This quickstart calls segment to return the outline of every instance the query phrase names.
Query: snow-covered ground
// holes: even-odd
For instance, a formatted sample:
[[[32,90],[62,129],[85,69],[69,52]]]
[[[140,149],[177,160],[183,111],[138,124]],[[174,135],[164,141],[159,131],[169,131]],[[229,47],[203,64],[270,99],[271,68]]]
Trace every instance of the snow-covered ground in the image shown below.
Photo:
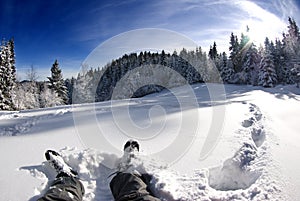
[[[171,91],[165,91],[137,99],[58,107],[45,109],[16,112],[0,112],[0,155],[1,159],[0,188],[1,201],[35,200],[45,191],[55,175],[44,161],[44,153],[48,148],[60,151],[68,163],[78,171],[86,190],[85,201],[113,200],[109,188],[109,175],[113,172],[115,163],[121,157],[123,144],[130,138],[138,138],[141,145],[141,152],[136,160],[140,167],[155,177],[153,183],[161,198],[168,200],[300,200],[300,153],[300,126],[299,122],[300,112],[300,90],[293,86],[279,86],[267,89],[259,87],[226,85],[226,99],[215,103],[210,101],[210,94],[205,84],[192,85],[195,98],[186,96],[186,87],[179,87]],[[203,147],[208,145],[210,152],[201,158]],[[198,107],[187,107],[195,101]],[[222,117],[220,122],[216,115]],[[221,116],[225,110],[225,117]]]

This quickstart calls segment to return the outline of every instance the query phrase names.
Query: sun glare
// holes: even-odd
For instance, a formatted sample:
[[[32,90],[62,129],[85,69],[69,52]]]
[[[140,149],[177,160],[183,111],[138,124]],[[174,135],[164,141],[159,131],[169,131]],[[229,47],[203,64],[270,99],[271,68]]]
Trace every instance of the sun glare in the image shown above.
[[[248,35],[250,40],[251,41],[257,45],[263,44],[265,37],[269,35],[267,32],[265,25],[261,22],[249,21],[247,21],[243,23],[241,30],[244,34]],[[248,26],[248,31],[247,29]]]
[[[269,22],[265,21],[255,20],[247,20],[242,23],[240,30],[240,32],[245,34],[249,36],[250,40],[251,41],[258,46],[261,44],[264,44],[265,39],[267,36],[270,40],[274,40],[278,38],[280,39],[282,38],[282,34],[285,30],[286,25],[282,25],[283,23],[278,24],[278,23],[270,21]],[[248,31],[247,29],[248,26]]]
[[[251,41],[252,41],[257,45],[263,44],[265,40],[266,36],[267,37],[272,40],[274,40],[277,38],[281,38],[282,36],[282,32],[284,32],[286,28],[286,24],[279,18],[272,13],[271,13],[252,2],[247,1],[243,1],[243,3],[240,3],[240,8],[247,12],[248,16],[248,18],[242,21],[240,29],[241,33],[242,33],[246,34],[247,28],[248,25],[249,29],[247,34],[249,37]]]

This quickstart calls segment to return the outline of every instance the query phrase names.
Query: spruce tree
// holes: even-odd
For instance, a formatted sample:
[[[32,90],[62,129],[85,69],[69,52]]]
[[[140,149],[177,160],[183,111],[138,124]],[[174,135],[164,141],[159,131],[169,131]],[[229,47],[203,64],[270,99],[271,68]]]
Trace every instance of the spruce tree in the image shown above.
[[[245,84],[249,84],[256,85],[257,83],[257,78],[259,62],[260,62],[257,50],[254,44],[252,43],[251,43],[248,48],[245,56],[244,61],[242,65],[242,72]]]
[[[51,77],[48,77],[50,83],[49,84],[49,88],[55,92],[62,101],[61,104],[67,104],[68,100],[67,95],[67,88],[64,83],[64,81],[61,70],[59,67],[58,61],[56,59],[53,65],[52,64],[51,73]]]
[[[223,67],[221,68],[220,75],[224,83],[230,83],[232,79],[234,74],[233,65],[231,61],[227,59],[227,56],[225,52],[223,52],[222,57],[223,63]]]
[[[299,28],[296,23],[295,20],[289,17],[288,21],[289,21],[288,29],[288,33],[284,35],[283,41],[285,50],[291,59],[293,59],[300,55],[300,37]]]
[[[277,81],[277,75],[276,75],[274,62],[272,57],[270,51],[267,50],[264,57],[263,58],[260,65],[260,69],[258,77],[258,83],[260,86],[267,87],[274,87]]]
[[[7,110],[8,108],[7,104],[8,105],[6,97],[4,96],[5,92],[6,89],[4,80],[5,72],[5,44],[3,40],[0,47],[0,109],[3,110]]]
[[[293,68],[291,70],[292,78],[296,84],[296,87],[299,88],[300,88],[300,66],[299,64],[295,64]]]
[[[242,72],[243,70],[243,64],[246,62],[247,58],[247,54],[249,50],[249,49],[252,45],[251,41],[250,43],[250,38],[246,35],[242,33],[239,45],[239,51],[237,57],[237,67],[236,71],[238,72]],[[249,30],[247,26],[247,31]]]
[[[284,84],[286,83],[286,79],[285,79],[287,74],[288,74],[286,66],[286,57],[285,53],[283,49],[283,46],[280,40],[276,39],[275,42],[274,51],[272,54],[272,55],[274,59],[274,63],[277,76],[278,79],[278,83]]]
[[[285,61],[285,65],[283,71],[283,82],[288,83],[286,84],[291,84],[295,82],[293,79],[292,70],[294,67],[294,65],[300,63],[300,37],[299,28],[296,23],[295,20],[289,17],[288,22],[289,20],[288,31],[289,32],[283,34],[283,41],[282,39]]]
[[[229,58],[231,59],[235,72],[238,72],[239,70],[239,54],[240,50],[239,47],[240,47],[237,36],[232,33],[231,32],[230,41],[230,46],[229,48],[230,54]]]
[[[216,42],[214,42],[213,46],[210,46],[209,54],[208,54],[210,58],[210,59],[215,60],[216,59],[218,55]]]
[[[12,110],[16,109],[13,99],[15,95],[14,90],[15,90],[16,82],[16,74],[15,61],[14,44],[14,40],[12,39],[7,42],[3,40],[0,47],[0,109],[5,110]]]
[[[76,80],[73,76],[71,79],[66,79],[65,82],[65,86],[67,87],[68,97],[68,104],[72,104],[73,100],[72,102],[73,91]],[[97,73],[96,71],[95,74]]]

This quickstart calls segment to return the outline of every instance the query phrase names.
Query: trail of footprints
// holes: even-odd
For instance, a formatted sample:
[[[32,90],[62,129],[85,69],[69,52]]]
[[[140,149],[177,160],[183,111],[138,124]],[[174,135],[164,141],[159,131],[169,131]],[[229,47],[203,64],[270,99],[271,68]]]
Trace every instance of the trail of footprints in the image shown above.
[[[246,189],[256,182],[256,180],[260,177],[261,173],[252,169],[251,165],[258,156],[258,150],[264,142],[266,137],[266,133],[263,124],[263,116],[258,106],[254,104],[250,103],[249,108],[250,117],[244,120],[241,124],[245,131],[245,133],[250,135],[249,140],[243,143],[239,150],[237,151],[233,157],[228,159],[224,162],[222,166],[209,169],[209,184],[213,189],[224,191],[231,190]],[[238,134],[244,134],[242,132]]]
[[[265,132],[264,127],[261,121],[262,119],[262,115],[260,110],[256,105],[252,104],[250,104],[250,108],[249,106],[250,111],[253,115],[254,116],[250,118],[247,120],[243,120],[245,121],[241,124],[245,127],[245,122],[251,122],[250,130],[251,134],[251,137],[256,146],[259,147],[262,145],[265,140]]]

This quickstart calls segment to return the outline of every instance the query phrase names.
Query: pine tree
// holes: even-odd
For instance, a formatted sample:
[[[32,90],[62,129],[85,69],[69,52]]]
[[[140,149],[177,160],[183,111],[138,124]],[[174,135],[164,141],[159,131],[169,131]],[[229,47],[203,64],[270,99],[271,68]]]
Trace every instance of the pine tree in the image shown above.
[[[210,59],[215,60],[216,59],[218,55],[216,42],[214,42],[213,47],[211,45],[210,48],[209,55]]]
[[[280,40],[276,39],[275,42],[274,51],[272,54],[272,55],[274,59],[274,63],[277,76],[278,80],[278,83],[284,84],[287,83],[286,80],[288,72],[287,69],[286,64],[287,66],[286,61],[287,61],[285,53],[283,49],[283,45]]]
[[[221,82],[222,80],[220,75],[221,71],[221,67],[222,68],[224,64],[222,60],[222,54],[219,55],[217,51],[217,46],[215,41],[213,45],[214,46],[210,46],[210,50],[208,56],[209,56],[208,65],[208,69],[210,77],[210,81],[213,82]]]
[[[299,64],[295,64],[293,68],[291,70],[292,78],[296,84],[297,88],[300,88],[300,66]]]
[[[291,59],[296,57],[299,56],[300,52],[300,45],[299,47],[300,41],[300,37],[299,28],[296,23],[295,20],[289,17],[288,21],[289,21],[288,29],[288,33],[283,35],[284,36],[283,41],[285,50]]]
[[[5,75],[5,59],[6,61],[5,52],[5,41],[3,40],[0,47],[0,108],[1,110],[5,110],[9,109],[7,105],[8,105],[8,103],[6,97],[4,96],[6,88],[5,87],[4,77]]]
[[[240,44],[240,48],[238,48],[242,51],[247,50],[247,48],[248,48],[250,44],[249,43],[250,39],[249,36],[243,33],[241,35],[241,40],[239,46]],[[250,29],[247,29],[247,33],[249,30]]]
[[[233,65],[231,61],[227,59],[227,56],[225,52],[223,52],[222,57],[223,63],[223,67],[221,68],[220,75],[224,83],[230,83],[232,79],[234,74]]]
[[[297,65],[300,61],[300,37],[299,28],[296,23],[295,20],[289,17],[288,22],[289,20],[288,31],[286,35],[284,32],[282,41],[283,45],[283,48],[285,60],[285,64],[283,72],[283,82],[288,83],[286,84],[291,84],[295,82],[293,79],[292,70],[293,69],[295,64]]]
[[[12,110],[16,109],[13,100],[15,96],[14,89],[15,91],[16,81],[16,76],[15,59],[14,44],[14,40],[12,39],[7,42],[3,40],[1,45],[0,48],[0,109],[5,110]]]
[[[266,50],[265,56],[263,58],[260,65],[260,69],[258,77],[258,83],[260,86],[267,87],[274,87],[277,81],[277,76],[275,70],[274,62],[272,57],[270,51]]]
[[[244,61],[242,65],[242,69],[243,79],[244,83],[247,84],[257,85],[257,78],[259,62],[260,62],[257,50],[254,44],[252,43],[250,44],[248,48],[245,56]]]
[[[109,100],[111,98],[112,90],[112,73],[111,66],[109,65],[107,66],[105,66],[102,70],[102,74],[96,90],[96,95],[95,100],[96,102]],[[73,99],[73,101],[76,101],[76,103],[80,103],[81,102],[83,97],[80,98],[79,95],[77,98],[76,94],[80,94],[84,88],[88,83],[86,83],[86,80],[79,75],[76,82],[75,83]],[[86,95],[89,96],[89,95],[90,94]]]
[[[68,104],[72,104],[73,100],[72,102],[73,96],[72,98],[73,94],[73,91],[76,80],[73,76],[71,79],[66,79],[65,82],[65,86],[67,87],[68,97]],[[98,72],[95,72],[95,76],[97,73]]]
[[[95,87],[97,86],[97,82],[94,82],[93,80],[93,76],[91,73],[87,73],[82,75],[80,74],[79,73],[76,81],[75,81],[73,85],[72,98],[72,103],[77,103],[75,104],[82,103],[90,103],[94,102],[96,97],[95,98],[96,91]],[[102,76],[105,77],[105,76],[106,75]]]
[[[210,78],[208,77],[210,77],[208,71],[208,58],[206,53],[201,51],[203,50],[201,48],[200,46],[197,53],[196,51],[196,56],[199,63],[198,66],[198,73],[199,71],[201,76],[200,78],[200,82],[208,82]]]
[[[242,72],[242,75],[244,72],[241,71],[245,70],[243,69],[243,65],[246,61],[248,58],[247,59],[247,54],[249,50],[250,46],[251,48],[253,43],[250,42],[250,38],[246,35],[242,33],[239,45],[239,51],[237,57],[237,67],[236,71],[239,72]],[[249,29],[247,26],[247,31],[248,33]]]
[[[65,86],[61,70],[59,67],[58,61],[56,59],[53,65],[52,64],[51,73],[51,77],[48,77],[50,84],[49,83],[49,88],[55,92],[56,94],[57,92],[58,97],[62,99],[61,104],[67,104],[68,99],[67,96],[67,87]]]
[[[229,48],[230,54],[229,58],[231,59],[235,72],[238,72],[239,70],[239,51],[240,51],[239,47],[240,47],[237,36],[232,33],[231,32],[230,42],[230,46]]]

